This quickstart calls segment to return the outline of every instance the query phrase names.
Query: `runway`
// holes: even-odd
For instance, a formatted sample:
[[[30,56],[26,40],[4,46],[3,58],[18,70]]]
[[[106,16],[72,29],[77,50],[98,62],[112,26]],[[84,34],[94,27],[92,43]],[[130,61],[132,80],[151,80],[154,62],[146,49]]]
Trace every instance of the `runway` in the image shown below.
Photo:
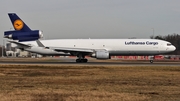
[[[128,61],[124,62],[90,62],[84,63],[68,62],[42,62],[44,61],[38,62],[33,62],[29,61],[31,62],[16,61],[2,61],[4,62],[0,62],[0,64],[14,64],[25,65],[29,64],[40,65],[68,65],[72,66],[76,65],[93,66],[108,66],[112,65],[117,66],[180,66],[180,62],[159,62],[149,63],[148,61],[144,62],[140,61],[126,62]]]
[[[88,58],[89,61],[86,63],[76,63],[75,60],[77,58],[66,58],[63,57],[59,58],[0,58],[0,64],[14,64],[25,65],[29,64],[33,65],[31,64],[38,65],[69,65],[73,66],[76,65],[95,66],[106,66],[110,65],[119,66],[180,66],[180,62],[179,61],[165,60],[154,60],[154,63],[150,63],[149,60],[120,60],[116,59],[104,60],[99,60],[91,58]]]

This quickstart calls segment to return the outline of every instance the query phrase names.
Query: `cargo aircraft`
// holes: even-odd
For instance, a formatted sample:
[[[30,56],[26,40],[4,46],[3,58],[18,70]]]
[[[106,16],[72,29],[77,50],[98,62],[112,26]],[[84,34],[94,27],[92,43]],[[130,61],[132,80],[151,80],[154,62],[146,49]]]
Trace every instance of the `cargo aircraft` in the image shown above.
[[[8,41],[15,44],[16,44],[19,49],[39,54],[43,55],[58,56],[56,55],[63,56],[77,56],[76,62],[79,63],[79,62],[83,63],[88,61],[85,57],[85,56],[89,56],[98,59],[110,59],[112,55],[113,56],[117,56],[121,55],[126,56],[152,56],[166,53],[174,51],[176,48],[169,42],[163,40],[153,39],[60,39],[42,40],[38,40],[43,36],[42,31],[36,30],[32,30],[14,13],[10,13],[8,14],[13,25],[15,30],[13,31],[5,31],[4,34],[4,38],[13,39]],[[150,58],[150,63],[153,63],[153,58]]]

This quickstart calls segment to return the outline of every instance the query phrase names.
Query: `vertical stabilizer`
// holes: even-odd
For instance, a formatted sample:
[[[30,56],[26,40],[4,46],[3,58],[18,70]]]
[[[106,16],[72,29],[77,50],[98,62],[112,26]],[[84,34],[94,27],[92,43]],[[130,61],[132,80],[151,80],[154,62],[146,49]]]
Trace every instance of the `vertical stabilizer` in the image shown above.
[[[31,31],[31,30],[19,17],[15,14],[17,13],[8,13],[10,19],[15,30],[25,32]]]
[[[16,14],[17,13],[8,13],[8,15],[10,19],[15,30],[5,31],[4,32],[4,38],[6,38],[14,40],[18,40],[19,42],[26,41],[33,41],[38,40],[38,39],[43,37],[42,31],[38,30],[32,30],[24,23],[25,22],[21,20]]]

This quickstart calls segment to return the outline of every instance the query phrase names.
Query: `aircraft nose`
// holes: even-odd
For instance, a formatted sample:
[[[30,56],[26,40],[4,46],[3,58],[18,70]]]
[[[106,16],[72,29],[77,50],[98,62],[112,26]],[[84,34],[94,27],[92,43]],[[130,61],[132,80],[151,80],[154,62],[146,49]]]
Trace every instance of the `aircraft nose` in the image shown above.
[[[176,46],[175,48],[174,44],[171,48],[172,51],[176,50]]]

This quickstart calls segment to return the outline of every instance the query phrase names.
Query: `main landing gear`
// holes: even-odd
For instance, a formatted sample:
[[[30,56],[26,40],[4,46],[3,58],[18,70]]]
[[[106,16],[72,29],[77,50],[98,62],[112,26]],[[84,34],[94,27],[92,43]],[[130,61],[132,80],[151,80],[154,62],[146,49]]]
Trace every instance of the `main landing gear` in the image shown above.
[[[84,55],[80,54],[76,57],[78,57],[78,59],[76,59],[76,63],[84,63],[88,62],[88,58],[87,60]]]
[[[79,63],[85,63],[89,60],[87,59],[76,59],[76,62]]]

